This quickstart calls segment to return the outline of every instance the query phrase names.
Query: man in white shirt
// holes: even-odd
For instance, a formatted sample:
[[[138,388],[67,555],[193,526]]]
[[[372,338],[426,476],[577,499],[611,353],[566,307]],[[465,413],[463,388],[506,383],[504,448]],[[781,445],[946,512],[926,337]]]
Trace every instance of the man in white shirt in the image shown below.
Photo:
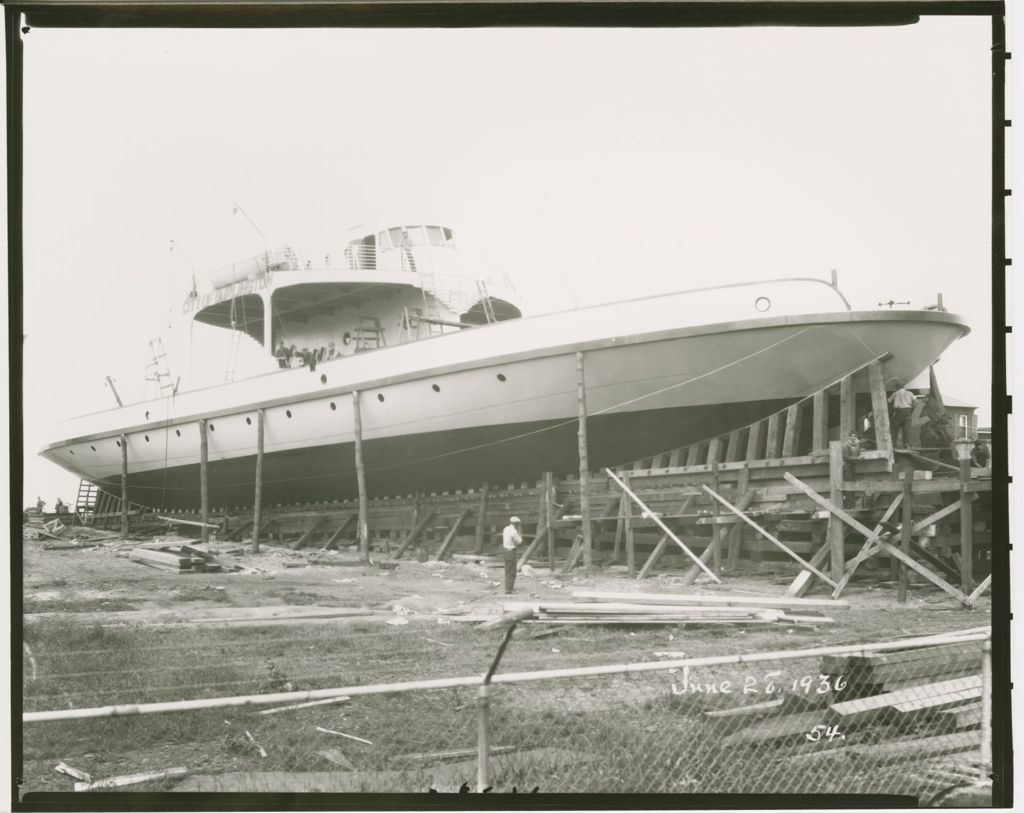
[[[888,398],[893,407],[893,417],[891,430],[893,444],[897,446],[897,437],[902,437],[903,448],[909,448],[911,441],[911,422],[915,400],[914,394],[904,386],[901,381],[899,388]]]
[[[517,569],[517,548],[522,543],[521,522],[520,517],[512,516],[508,525],[502,531],[502,543],[505,560],[505,593],[513,593]]]

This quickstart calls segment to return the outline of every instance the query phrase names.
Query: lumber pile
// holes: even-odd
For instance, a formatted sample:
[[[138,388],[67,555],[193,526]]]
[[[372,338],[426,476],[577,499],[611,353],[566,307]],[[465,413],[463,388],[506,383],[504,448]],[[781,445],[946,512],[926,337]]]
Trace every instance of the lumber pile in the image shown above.
[[[980,644],[976,641],[907,650],[866,653],[854,656],[826,656],[822,663],[823,674],[842,675],[846,685],[841,694],[843,701],[883,694],[944,680],[979,675],[981,671],[982,651]]]
[[[716,596],[644,593],[619,593],[581,590],[573,593],[576,602],[506,602],[503,608],[506,614],[529,612],[529,623],[588,624],[695,624],[703,625],[726,624],[811,624],[834,623],[832,618],[819,612],[824,608],[839,608],[849,606],[844,602],[825,600],[751,596]]]
[[[162,570],[181,573],[212,572],[220,572],[226,569],[213,555],[196,547],[186,544],[161,544],[153,546],[142,546],[133,548],[128,555],[129,560]]]

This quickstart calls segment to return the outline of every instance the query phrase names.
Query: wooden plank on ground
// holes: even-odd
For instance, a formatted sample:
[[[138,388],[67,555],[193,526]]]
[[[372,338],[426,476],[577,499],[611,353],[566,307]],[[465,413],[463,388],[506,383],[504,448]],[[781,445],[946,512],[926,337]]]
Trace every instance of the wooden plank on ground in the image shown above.
[[[983,681],[979,675],[974,677],[960,678],[918,686],[878,695],[830,704],[829,715],[831,720],[845,722],[869,720],[879,714],[888,712],[898,704],[906,704],[921,700],[925,697],[935,698],[952,697],[950,705],[972,698],[960,698],[963,692],[977,691],[979,697]]]
[[[777,596],[723,595],[712,595],[644,592],[625,592],[579,589],[572,592],[573,597],[592,601],[621,602],[630,604],[700,606],[727,606],[784,609],[823,609],[832,610],[849,608],[849,602],[826,599],[800,599]]]
[[[980,744],[980,731],[969,731],[924,738],[919,738],[887,743],[881,743],[844,749],[844,755],[860,764],[871,764],[886,765],[906,761],[918,762],[946,754],[977,750]]]

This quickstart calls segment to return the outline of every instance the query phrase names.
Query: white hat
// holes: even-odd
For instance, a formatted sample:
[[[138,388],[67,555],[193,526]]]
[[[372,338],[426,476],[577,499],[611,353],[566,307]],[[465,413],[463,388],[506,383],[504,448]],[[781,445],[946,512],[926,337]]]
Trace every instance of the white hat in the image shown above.
[[[512,516],[510,519],[510,523],[519,523],[521,522],[520,518],[516,516]]]

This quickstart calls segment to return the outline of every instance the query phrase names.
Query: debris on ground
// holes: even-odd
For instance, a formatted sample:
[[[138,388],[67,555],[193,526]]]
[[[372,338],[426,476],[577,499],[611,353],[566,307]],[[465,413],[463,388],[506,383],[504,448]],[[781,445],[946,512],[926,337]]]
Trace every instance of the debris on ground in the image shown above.
[[[186,767],[176,767],[160,771],[123,775],[87,782],[83,781],[75,783],[74,788],[76,792],[125,786],[135,784],[173,777],[183,777],[189,772]]]
[[[370,741],[357,736],[334,730],[328,729],[318,726],[316,726],[316,730],[319,732],[338,736],[349,739],[369,745],[373,745],[374,744]]]
[[[92,783],[92,776],[87,772],[76,769],[63,762],[59,762],[54,768],[54,770],[65,775],[84,783]]]

